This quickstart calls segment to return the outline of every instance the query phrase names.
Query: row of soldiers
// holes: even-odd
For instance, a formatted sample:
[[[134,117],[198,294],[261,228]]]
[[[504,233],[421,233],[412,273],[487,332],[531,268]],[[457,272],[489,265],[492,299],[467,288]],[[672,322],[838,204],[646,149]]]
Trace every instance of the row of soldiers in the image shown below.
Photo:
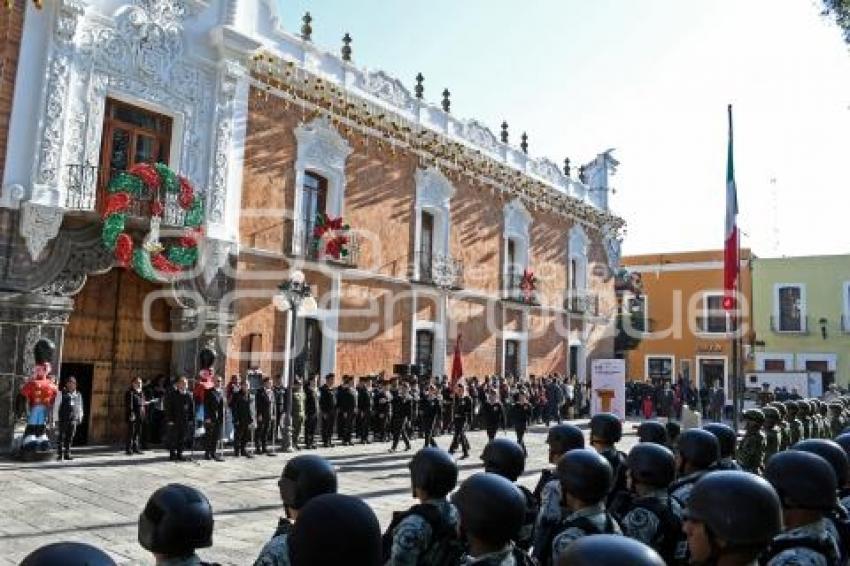
[[[770,402],[760,409],[748,409],[742,414],[745,432],[737,452],[739,462],[745,470],[755,473],[763,471],[766,461],[773,455],[784,450],[802,440],[813,438],[822,438],[829,439],[838,436],[850,423],[850,398],[845,397],[828,402],[817,399],[807,399]]]

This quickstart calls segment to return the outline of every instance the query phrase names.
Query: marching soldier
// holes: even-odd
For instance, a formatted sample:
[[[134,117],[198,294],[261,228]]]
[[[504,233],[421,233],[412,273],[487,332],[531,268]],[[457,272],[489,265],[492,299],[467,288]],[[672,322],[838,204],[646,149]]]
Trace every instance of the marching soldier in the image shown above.
[[[224,420],[225,406],[224,393],[222,389],[223,381],[221,377],[217,376],[215,387],[206,391],[204,398],[205,452],[205,460],[223,461],[223,457],[217,453],[218,443],[221,439]]]
[[[840,553],[837,543],[829,533],[826,517],[835,505],[836,482],[834,473],[829,464],[817,455],[795,450],[791,450],[776,455],[768,461],[764,477],[773,485],[780,497],[783,511],[784,530],[774,538],[762,558],[764,564],[771,566],[787,566],[805,564],[839,564]]]
[[[780,420],[780,413],[774,406],[767,406],[762,410],[765,418],[763,427],[766,442],[765,447],[764,461],[767,462],[772,456],[780,451],[780,437],[778,424]]]
[[[482,411],[485,428],[489,441],[492,441],[496,436],[497,432],[500,427],[504,429],[506,416],[504,408],[499,398],[499,394],[497,390],[490,390],[487,394],[487,398],[482,407]]]
[[[510,413],[516,436],[517,442],[522,448],[524,453],[527,455],[527,450],[523,440],[528,426],[532,420],[533,408],[529,402],[528,395],[525,390],[520,390],[517,401],[511,406]]]
[[[304,393],[305,409],[304,413],[305,417],[305,447],[308,449],[316,449],[315,436],[318,422],[319,406],[319,395],[317,390],[315,377],[308,379],[306,388]]]
[[[461,459],[466,459],[469,455],[470,444],[466,436],[466,431],[472,418],[472,403],[471,399],[466,392],[466,388],[462,383],[458,383],[455,388],[455,394],[452,411],[453,417],[454,435],[449,450],[449,454],[453,454],[459,445],[463,453]]]
[[[381,442],[386,441],[387,431],[391,408],[389,395],[385,388],[386,383],[383,378],[379,378],[377,385],[374,392],[374,399],[373,406],[375,413],[375,426],[374,435],[375,439]]]
[[[762,426],[765,420],[764,413],[758,409],[749,409],[744,412],[743,417],[745,429],[745,433],[740,442],[738,450],[738,459],[743,469],[752,473],[758,474],[763,470],[766,445],[765,435],[762,431]]]
[[[319,406],[321,417],[321,435],[323,446],[327,448],[332,447],[332,441],[333,431],[336,419],[336,397],[333,388],[333,384],[335,376],[332,372],[325,377],[325,383],[320,387],[319,394]]]
[[[675,458],[672,452],[664,446],[653,443],[642,443],[632,448],[628,456],[628,466],[631,489],[635,496],[623,514],[621,524],[625,535],[641,541],[654,549],[670,564],[680,563],[686,555],[686,545],[682,532],[682,507],[668,494],[668,488],[674,479],[676,471]]]
[[[435,434],[438,434],[441,424],[441,412],[442,408],[440,399],[437,395],[437,389],[435,385],[430,384],[423,399],[422,414],[423,430],[425,442],[425,447],[438,447],[434,438]]]
[[[405,442],[405,451],[410,450],[411,445],[407,426],[411,417],[412,413],[413,402],[409,394],[409,387],[407,383],[402,383],[399,389],[394,395],[392,401],[392,406],[391,429],[393,442],[389,452],[396,452],[400,438]]]
[[[268,450],[268,443],[271,438],[274,446],[273,436],[274,430],[276,401],[275,400],[275,393],[272,387],[272,382],[270,377],[267,376],[263,378],[263,389],[257,392],[255,400],[256,404],[256,422],[257,426],[255,436],[255,453],[270,456],[274,456],[274,454]]]
[[[369,432],[372,420],[372,396],[371,379],[367,377],[360,377],[357,388],[357,416],[356,421],[357,435],[361,444],[369,444]]]
[[[344,446],[353,446],[352,438],[353,428],[357,403],[357,396],[352,383],[352,377],[347,375],[343,377],[343,385],[338,388],[337,393],[337,409],[339,416],[339,436]]]
[[[166,422],[168,430],[167,446],[170,454],[169,459],[173,461],[187,461],[183,454],[188,432],[193,433],[194,405],[192,395],[188,388],[188,380],[184,376],[177,380],[175,386],[166,394],[164,409]]]
[[[250,439],[251,430],[254,425],[254,397],[247,376],[242,376],[239,383],[232,388],[231,399],[231,415],[234,425],[234,440],[233,444],[235,457],[243,456],[250,459],[254,456],[247,450],[247,446]]]

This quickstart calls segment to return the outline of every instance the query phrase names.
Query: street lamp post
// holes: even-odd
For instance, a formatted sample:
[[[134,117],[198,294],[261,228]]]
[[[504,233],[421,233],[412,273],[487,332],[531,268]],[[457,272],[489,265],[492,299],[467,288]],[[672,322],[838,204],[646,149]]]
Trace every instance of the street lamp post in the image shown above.
[[[291,274],[290,278],[282,283],[279,287],[280,292],[273,297],[274,306],[281,312],[291,311],[291,322],[289,326],[289,358],[286,362],[288,366],[286,389],[286,413],[283,420],[282,448],[284,452],[290,452],[292,444],[292,400],[295,366],[295,345],[296,329],[299,306],[305,312],[313,312],[317,307],[316,302],[312,295],[312,291],[306,282],[302,271],[296,270]]]

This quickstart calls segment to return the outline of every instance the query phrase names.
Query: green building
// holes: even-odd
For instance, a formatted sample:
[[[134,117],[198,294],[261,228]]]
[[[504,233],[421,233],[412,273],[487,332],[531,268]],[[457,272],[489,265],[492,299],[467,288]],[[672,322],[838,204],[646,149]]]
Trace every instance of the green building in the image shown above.
[[[846,388],[850,379],[850,255],[780,258],[757,258],[753,260],[753,323],[755,334],[754,370],[759,371],[813,371],[822,373],[824,390],[833,382]]]

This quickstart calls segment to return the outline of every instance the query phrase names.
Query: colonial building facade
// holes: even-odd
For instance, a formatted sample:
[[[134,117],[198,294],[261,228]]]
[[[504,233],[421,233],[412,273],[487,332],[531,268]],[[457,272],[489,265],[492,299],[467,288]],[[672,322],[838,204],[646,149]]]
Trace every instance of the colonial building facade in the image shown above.
[[[388,373],[396,363],[418,364],[426,373],[447,373],[454,345],[461,345],[466,373],[528,374],[555,371],[585,376],[588,358],[611,356],[615,274],[619,258],[618,230],[623,222],[607,210],[608,177],[617,163],[609,153],[601,154],[573,176],[548,160],[528,157],[527,144],[509,145],[506,125],[498,138],[482,124],[453,117],[447,95],[440,107],[423,101],[421,79],[413,93],[394,77],[353,66],[349,49],[337,56],[313,45],[308,21],[298,36],[280,28],[275,3],[260,0],[50,0],[42,8],[17,0],[8,18],[0,97],[0,141],[4,145],[0,215],[4,250],[0,260],[0,447],[8,447],[14,423],[14,393],[33,367],[32,344],[45,335],[59,346],[54,368],[59,378],[74,374],[91,408],[84,431],[93,442],[121,435],[122,396],[131,376],[195,375],[198,347],[210,345],[219,352],[219,371],[234,373],[256,368],[277,376],[284,372],[288,324],[272,303],[278,284],[298,268],[304,271],[320,307],[295,321],[299,373]],[[114,211],[112,180],[144,163],[165,163],[203,198],[203,235],[196,264],[178,277],[119,268],[101,219]],[[140,195],[123,213],[135,250],[156,254],[162,238],[179,239],[189,212],[180,195],[163,191]]]

